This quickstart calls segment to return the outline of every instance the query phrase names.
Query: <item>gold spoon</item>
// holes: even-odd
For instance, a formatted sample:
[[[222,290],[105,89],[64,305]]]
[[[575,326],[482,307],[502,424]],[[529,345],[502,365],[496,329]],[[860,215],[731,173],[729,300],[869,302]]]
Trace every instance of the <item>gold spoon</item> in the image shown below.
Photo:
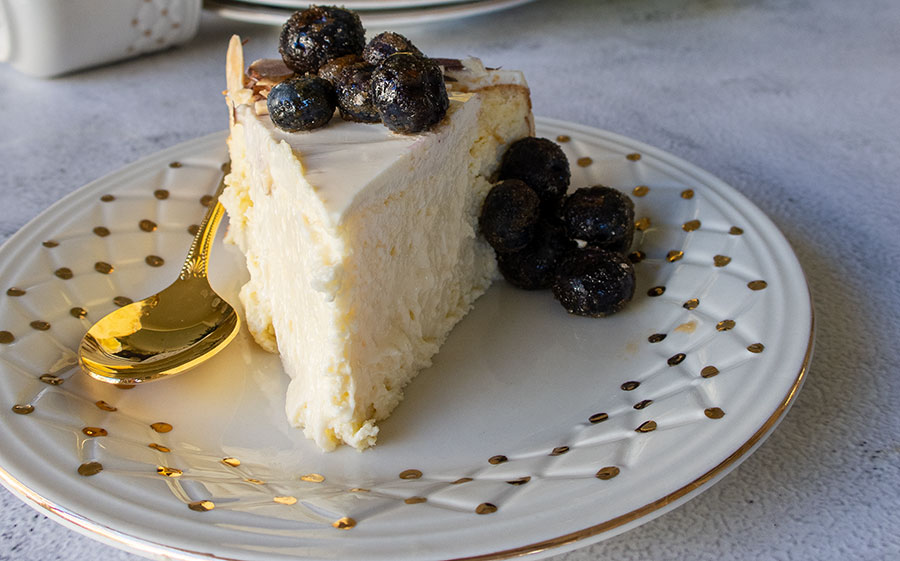
[[[139,384],[179,374],[202,363],[224,348],[240,330],[240,320],[235,310],[211,289],[208,279],[208,256],[224,210],[218,200],[225,186],[223,176],[210,207],[194,238],[178,279],[166,289],[145,299],[125,306],[105,316],[92,326],[84,336],[79,347],[79,363],[86,374],[98,380],[114,384]],[[224,175],[229,172],[230,163],[223,166]]]

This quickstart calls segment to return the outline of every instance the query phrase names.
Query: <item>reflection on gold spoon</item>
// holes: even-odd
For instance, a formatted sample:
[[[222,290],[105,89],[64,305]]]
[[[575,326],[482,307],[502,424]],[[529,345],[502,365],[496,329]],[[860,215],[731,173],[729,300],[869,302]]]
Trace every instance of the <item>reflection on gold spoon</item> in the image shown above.
[[[218,199],[224,188],[224,177],[214,197],[214,201],[194,238],[178,279],[162,292],[114,311],[95,323],[85,335],[79,347],[79,364],[86,373],[97,380],[114,384],[139,384],[181,373],[200,364],[224,348],[239,333],[240,321],[235,309],[214,292],[207,279],[209,253],[224,210]],[[231,166],[226,164],[223,169],[226,176]]]

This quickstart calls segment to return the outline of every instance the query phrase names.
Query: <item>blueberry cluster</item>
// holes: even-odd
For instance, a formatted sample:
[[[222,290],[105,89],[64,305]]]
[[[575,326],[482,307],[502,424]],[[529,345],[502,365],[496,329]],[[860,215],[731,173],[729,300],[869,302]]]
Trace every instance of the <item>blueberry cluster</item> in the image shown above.
[[[267,107],[272,120],[277,127],[290,132],[315,129],[328,123],[337,108],[343,119],[368,123],[383,123],[394,132],[408,134],[422,132],[442,120],[450,106],[441,68],[435,61],[425,56],[404,36],[391,32],[381,33],[366,44],[365,31],[357,14],[341,8],[325,6],[311,6],[305,10],[295,12],[283,26],[279,41],[279,50],[286,65],[295,72],[294,76],[273,86],[267,97]]]
[[[500,165],[499,180],[485,198],[479,221],[479,229],[496,253],[499,268],[505,279],[516,287],[529,290],[549,288],[569,313],[592,317],[601,317],[620,311],[632,297],[635,287],[635,273],[631,263],[624,254],[632,244],[634,232],[634,204],[628,196],[615,189],[600,185],[578,189],[568,195],[570,172],[567,158],[558,145],[547,139],[528,137],[513,143],[506,152]]]

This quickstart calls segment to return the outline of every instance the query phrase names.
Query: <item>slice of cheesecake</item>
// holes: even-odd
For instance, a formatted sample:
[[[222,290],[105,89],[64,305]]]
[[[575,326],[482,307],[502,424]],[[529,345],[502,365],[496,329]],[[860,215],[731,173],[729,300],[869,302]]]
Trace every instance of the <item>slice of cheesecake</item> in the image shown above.
[[[450,106],[446,118],[427,133],[399,136],[383,126],[335,120],[313,132],[287,133],[274,127],[253,87],[255,81],[245,74],[240,39],[233,38],[229,48],[227,99],[231,110],[228,146],[233,164],[221,200],[231,220],[226,241],[237,245],[244,254],[251,279],[240,291],[248,328],[262,348],[279,353],[290,381],[286,401],[287,418],[326,451],[344,442],[361,450],[376,443],[377,422],[387,417],[403,398],[402,388],[430,361],[453,328],[498,276],[493,251],[477,232],[479,210],[507,145],[534,132],[529,92],[521,72],[487,70],[475,59],[446,69]],[[254,68],[278,68],[278,62],[256,62]]]

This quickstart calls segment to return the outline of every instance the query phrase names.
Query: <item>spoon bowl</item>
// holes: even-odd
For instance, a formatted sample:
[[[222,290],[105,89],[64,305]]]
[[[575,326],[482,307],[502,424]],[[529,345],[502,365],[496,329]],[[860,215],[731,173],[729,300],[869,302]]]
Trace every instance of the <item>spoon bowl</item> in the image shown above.
[[[171,285],[159,293],[111,312],[92,326],[81,340],[78,355],[82,370],[93,378],[107,383],[131,385],[157,380],[185,372],[212,357],[233,340],[240,328],[240,320],[235,310],[211,288],[207,277],[209,252],[225,208],[217,201],[224,187],[224,177],[215,195],[214,200],[193,241],[178,279]],[[230,168],[227,163],[223,168],[226,176]]]

